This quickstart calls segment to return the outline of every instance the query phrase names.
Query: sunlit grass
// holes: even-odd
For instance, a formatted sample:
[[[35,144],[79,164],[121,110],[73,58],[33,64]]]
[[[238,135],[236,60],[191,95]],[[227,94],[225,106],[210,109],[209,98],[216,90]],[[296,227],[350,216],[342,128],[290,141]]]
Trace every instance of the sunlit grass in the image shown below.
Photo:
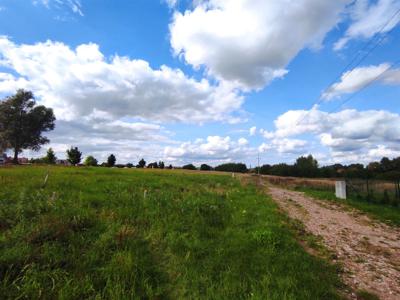
[[[0,170],[0,295],[2,299],[87,299],[293,299],[336,299],[339,282],[335,269],[323,261],[307,254],[296,241],[274,203],[252,185],[243,186],[239,181],[228,176],[196,174],[164,170],[152,171],[98,168],[17,167]],[[41,188],[48,171],[49,177],[46,187]]]

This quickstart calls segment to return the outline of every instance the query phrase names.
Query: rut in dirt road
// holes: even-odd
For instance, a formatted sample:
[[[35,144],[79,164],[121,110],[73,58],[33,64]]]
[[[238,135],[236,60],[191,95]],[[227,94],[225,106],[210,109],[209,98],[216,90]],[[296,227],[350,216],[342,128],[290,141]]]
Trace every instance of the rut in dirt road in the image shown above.
[[[313,235],[321,237],[326,247],[337,255],[337,261],[343,265],[344,271],[342,277],[344,282],[354,290],[364,290],[376,294],[380,299],[395,300],[400,300],[400,229],[377,222],[358,212],[347,210],[342,206],[308,197],[302,193],[269,186],[269,193],[282,209],[286,211],[290,217],[301,221],[305,226],[307,231]]]

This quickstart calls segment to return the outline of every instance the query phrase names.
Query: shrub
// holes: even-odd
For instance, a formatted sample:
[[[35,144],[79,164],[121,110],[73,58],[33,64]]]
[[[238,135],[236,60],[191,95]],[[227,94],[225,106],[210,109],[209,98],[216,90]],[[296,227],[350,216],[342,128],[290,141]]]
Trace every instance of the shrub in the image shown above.
[[[86,166],[97,166],[98,164],[97,158],[96,160],[93,156],[87,156],[84,162],[85,167]]]
[[[202,164],[200,167],[200,170],[205,171],[211,171],[212,169],[212,167],[206,164]]]
[[[192,164],[186,164],[188,165],[184,165],[182,168],[182,169],[193,170],[197,170],[197,168]]]
[[[228,163],[217,166],[215,169],[216,171],[231,172],[246,173],[248,170],[246,165],[242,163]]]

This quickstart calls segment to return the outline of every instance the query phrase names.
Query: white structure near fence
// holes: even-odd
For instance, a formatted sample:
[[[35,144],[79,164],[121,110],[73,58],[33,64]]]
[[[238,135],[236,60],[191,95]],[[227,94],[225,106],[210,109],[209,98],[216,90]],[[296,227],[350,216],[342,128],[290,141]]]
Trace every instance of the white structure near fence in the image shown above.
[[[336,181],[335,184],[335,194],[337,198],[342,199],[346,199],[346,182],[344,181]]]

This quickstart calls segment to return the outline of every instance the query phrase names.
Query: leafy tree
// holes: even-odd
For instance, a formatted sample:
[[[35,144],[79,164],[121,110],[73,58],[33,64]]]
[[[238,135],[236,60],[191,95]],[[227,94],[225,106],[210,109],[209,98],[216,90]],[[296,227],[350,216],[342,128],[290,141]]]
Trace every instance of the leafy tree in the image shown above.
[[[66,151],[67,155],[67,159],[72,165],[76,165],[80,163],[82,158],[82,152],[79,151],[78,147],[71,147],[70,149]]]
[[[144,168],[146,165],[146,161],[142,158],[138,163],[137,168]]]
[[[47,164],[47,160],[46,162],[45,157],[41,158],[32,158],[28,161],[32,164]]]
[[[158,168],[159,167],[157,162],[153,162],[153,163],[148,164],[148,168]]]
[[[200,170],[205,171],[211,171],[212,169],[212,167],[206,164],[202,164],[200,167]]]
[[[308,155],[307,157],[304,156],[298,157],[294,166],[296,174],[293,174],[302,177],[316,177],[318,174],[318,163],[316,159],[314,159],[312,155]]]
[[[110,168],[111,167],[115,166],[116,160],[116,158],[114,154],[111,154],[107,159],[107,164]]]
[[[246,165],[242,163],[226,163],[215,167],[215,169],[216,171],[231,172],[246,173],[248,170]]]
[[[386,157],[383,157],[380,162],[380,166],[382,170],[382,171],[386,172],[387,171],[391,171],[393,167],[392,168],[392,163],[390,159]]]
[[[163,161],[160,161],[158,165],[158,166],[160,169],[164,169],[165,167],[165,165]]]
[[[264,166],[263,164],[260,168],[260,174],[270,174],[271,166],[272,165],[266,164]],[[256,171],[258,174],[258,171],[256,167]]]
[[[171,163],[168,167],[168,169],[173,169],[173,167]]]
[[[84,165],[89,166],[97,166],[98,164],[97,158],[96,160],[93,156],[90,156],[86,157],[86,158],[84,162]]]
[[[7,149],[13,149],[14,155],[13,162],[18,164],[18,154],[22,152],[23,149],[31,149],[37,152],[41,147],[41,146],[49,142],[49,139],[43,136],[42,133],[50,131],[55,128],[55,117],[52,109],[46,107],[41,105],[37,106],[32,92],[23,90],[18,90],[16,94],[7,98],[0,103],[0,147]]]
[[[278,163],[280,164],[273,165],[270,170],[270,174],[272,175],[279,176],[292,176],[294,175],[293,166],[289,165],[285,163]]]
[[[54,152],[52,148],[49,148],[46,155],[43,159],[44,162],[48,164],[55,164],[57,159]]]
[[[182,168],[182,169],[193,170],[197,170],[197,168],[192,164],[186,164],[188,165],[184,165]]]
[[[127,163],[126,166],[128,168],[133,168],[133,164],[131,163]]]

